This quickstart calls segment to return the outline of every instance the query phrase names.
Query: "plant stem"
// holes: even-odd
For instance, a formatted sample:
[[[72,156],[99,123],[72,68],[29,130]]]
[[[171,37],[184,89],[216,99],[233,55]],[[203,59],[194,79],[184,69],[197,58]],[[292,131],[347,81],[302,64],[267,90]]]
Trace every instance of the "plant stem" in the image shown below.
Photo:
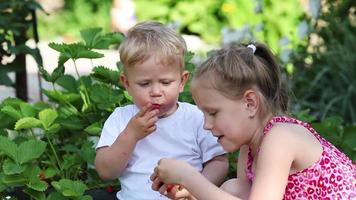
[[[47,140],[54,155],[57,162],[57,164],[62,174],[63,169],[62,171],[61,163],[60,162],[57,154],[52,143],[46,133],[45,135]]]
[[[90,100],[87,89],[84,83],[80,77],[78,69],[76,64],[75,59],[72,59],[72,60],[74,64],[75,70],[79,80],[84,89],[84,92],[86,100],[88,102],[88,106],[90,109],[91,105]]]

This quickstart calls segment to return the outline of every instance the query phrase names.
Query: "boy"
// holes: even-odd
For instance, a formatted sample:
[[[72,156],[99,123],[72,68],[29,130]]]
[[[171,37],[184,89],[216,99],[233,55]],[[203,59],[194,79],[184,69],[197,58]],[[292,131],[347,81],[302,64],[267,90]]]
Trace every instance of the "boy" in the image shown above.
[[[102,179],[113,179],[119,177],[121,188],[116,197],[121,200],[168,199],[151,189],[150,175],[159,160],[165,156],[187,161],[194,166],[214,184],[219,185],[223,182],[228,170],[228,163],[223,150],[214,137],[203,129],[203,116],[196,106],[186,103],[178,102],[178,97],[188,79],[188,73],[184,68],[184,54],[186,50],[186,45],[184,39],[174,31],[157,22],[141,22],[131,28],[119,49],[120,59],[124,66],[124,70],[120,78],[124,86],[133,99],[134,104],[117,108],[110,116],[105,123],[101,137],[98,143],[95,164],[98,173]],[[171,191],[167,190],[167,197],[176,198],[182,195],[190,195],[187,191],[176,186]]]

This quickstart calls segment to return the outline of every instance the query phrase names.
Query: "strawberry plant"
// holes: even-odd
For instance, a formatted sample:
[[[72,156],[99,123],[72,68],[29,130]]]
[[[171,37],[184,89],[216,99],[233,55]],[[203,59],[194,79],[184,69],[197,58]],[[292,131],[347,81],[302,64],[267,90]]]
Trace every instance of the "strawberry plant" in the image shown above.
[[[101,131],[104,122],[115,107],[130,102],[130,98],[119,84],[120,63],[116,71],[103,66],[94,66],[91,75],[82,75],[78,73],[78,67],[86,67],[77,65],[77,59],[97,59],[105,56],[95,50],[100,49],[108,49],[112,45],[118,45],[124,37],[119,33],[112,33],[102,34],[101,28],[91,28],[81,31],[82,41],[70,44],[49,43],[49,46],[60,53],[58,60],[58,65],[53,72],[49,72],[42,66],[38,67],[43,78],[52,84],[52,89],[43,89],[42,93],[48,97],[48,102],[38,102],[31,104],[16,98],[6,98],[0,105],[0,165],[2,169],[0,173],[0,196],[6,196],[19,189],[32,199],[42,200],[61,199],[85,200],[93,198],[85,193],[92,188],[104,188],[115,183],[101,181],[97,175],[93,165],[95,154],[94,144]],[[77,76],[64,73],[68,62],[73,62]]]

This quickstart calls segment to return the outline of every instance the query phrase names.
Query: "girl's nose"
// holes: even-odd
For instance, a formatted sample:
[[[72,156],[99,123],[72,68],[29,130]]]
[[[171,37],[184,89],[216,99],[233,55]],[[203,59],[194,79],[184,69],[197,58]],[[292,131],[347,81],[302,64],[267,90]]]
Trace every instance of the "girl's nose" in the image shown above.
[[[206,130],[212,130],[212,124],[210,123],[205,119],[204,126],[202,127]]]

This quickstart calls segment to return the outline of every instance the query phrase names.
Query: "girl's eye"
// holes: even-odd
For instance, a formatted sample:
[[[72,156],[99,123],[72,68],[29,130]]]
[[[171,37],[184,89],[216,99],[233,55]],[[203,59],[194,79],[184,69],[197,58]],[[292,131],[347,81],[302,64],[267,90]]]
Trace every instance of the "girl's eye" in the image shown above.
[[[217,112],[215,111],[213,112],[208,112],[208,115],[211,116],[215,116]]]

